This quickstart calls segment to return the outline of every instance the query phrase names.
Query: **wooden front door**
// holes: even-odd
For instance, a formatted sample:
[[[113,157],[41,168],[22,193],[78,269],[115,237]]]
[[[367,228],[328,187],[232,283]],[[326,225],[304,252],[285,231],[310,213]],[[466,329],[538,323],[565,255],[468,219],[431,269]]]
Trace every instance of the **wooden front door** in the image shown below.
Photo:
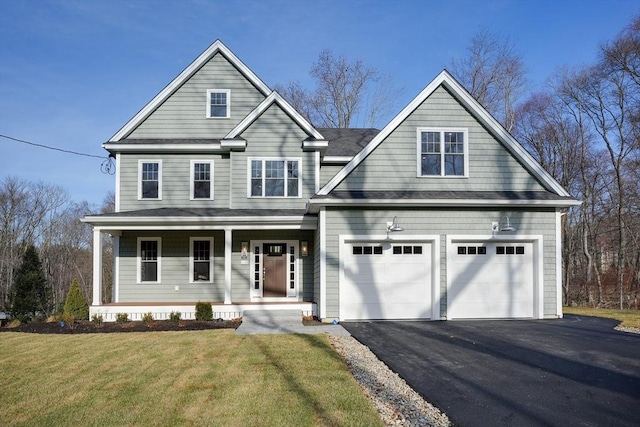
[[[264,243],[263,248],[263,297],[287,297],[287,259],[286,244],[276,243]]]

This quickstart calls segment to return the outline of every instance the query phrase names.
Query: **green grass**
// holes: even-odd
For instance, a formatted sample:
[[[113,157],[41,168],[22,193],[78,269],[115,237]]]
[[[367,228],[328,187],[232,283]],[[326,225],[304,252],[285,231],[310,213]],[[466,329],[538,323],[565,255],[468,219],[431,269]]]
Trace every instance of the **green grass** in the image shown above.
[[[570,314],[590,316],[615,319],[621,321],[621,326],[640,328],[640,311],[634,310],[625,310],[603,309],[584,307],[568,307],[564,306],[562,311],[566,314]]]
[[[117,425],[172,426],[208,425],[225,426],[317,426],[382,426],[376,411],[324,335],[268,335],[238,336],[228,329],[191,332],[164,332],[70,335],[40,335],[8,332],[0,333],[0,418],[3,426]]]

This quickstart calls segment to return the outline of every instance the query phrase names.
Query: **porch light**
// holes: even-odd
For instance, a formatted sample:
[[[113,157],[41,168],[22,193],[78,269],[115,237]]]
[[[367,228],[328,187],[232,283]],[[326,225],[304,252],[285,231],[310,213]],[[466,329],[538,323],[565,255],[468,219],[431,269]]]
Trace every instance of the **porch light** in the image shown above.
[[[301,256],[306,257],[308,256],[308,242],[306,241],[301,241]]]
[[[389,233],[392,232],[397,232],[405,230],[397,223],[397,218],[398,217],[394,216],[392,222],[387,222],[387,238],[389,237]]]
[[[249,243],[245,241],[241,242],[241,264],[248,264]]]

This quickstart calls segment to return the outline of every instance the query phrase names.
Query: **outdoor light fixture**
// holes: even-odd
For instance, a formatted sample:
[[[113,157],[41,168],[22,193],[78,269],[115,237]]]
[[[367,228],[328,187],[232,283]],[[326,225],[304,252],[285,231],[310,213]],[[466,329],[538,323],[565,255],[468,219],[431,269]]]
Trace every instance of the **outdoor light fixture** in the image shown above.
[[[249,243],[245,241],[244,241],[242,242],[241,243],[241,264],[248,264],[248,257]]]
[[[500,229],[500,231],[505,232],[513,232],[517,230],[510,224],[509,217],[507,216],[505,216],[506,220],[506,225],[502,226]]]
[[[392,222],[387,222],[387,238],[389,238],[389,233],[392,232],[397,232],[405,230],[397,223],[397,218],[398,217],[394,216]]]
[[[308,242],[306,241],[301,241],[301,256],[306,257],[308,256]]]

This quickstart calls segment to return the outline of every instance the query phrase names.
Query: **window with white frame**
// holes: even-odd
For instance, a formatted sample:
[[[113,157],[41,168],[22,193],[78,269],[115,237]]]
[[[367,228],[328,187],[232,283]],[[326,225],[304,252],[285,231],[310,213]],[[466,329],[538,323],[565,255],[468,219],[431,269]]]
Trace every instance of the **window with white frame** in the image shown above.
[[[154,283],[159,283],[161,274],[161,238],[138,238],[138,249],[137,253],[138,265],[138,282],[141,283],[149,282]]]
[[[468,158],[467,129],[452,129],[418,128],[418,176],[431,177],[464,177],[468,176]]]
[[[250,197],[288,197],[295,198],[300,197],[300,159],[288,159],[249,159],[249,189],[248,193]]]
[[[141,200],[162,200],[162,160],[139,160],[139,179],[138,198]]]
[[[190,239],[190,283],[201,282],[213,282],[213,238],[206,238],[194,237]]]
[[[191,192],[191,200],[204,199],[213,199],[213,189],[212,185],[213,171],[213,161],[209,160],[191,160],[191,180],[190,184]]]
[[[207,92],[207,118],[230,118],[230,90],[225,90],[209,89]]]

